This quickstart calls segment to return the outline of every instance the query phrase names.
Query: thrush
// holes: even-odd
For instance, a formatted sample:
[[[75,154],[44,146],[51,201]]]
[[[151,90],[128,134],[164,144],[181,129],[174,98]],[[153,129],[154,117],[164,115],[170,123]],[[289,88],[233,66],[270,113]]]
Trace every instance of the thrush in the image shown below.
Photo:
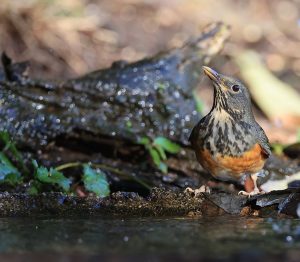
[[[215,179],[226,181],[240,182],[245,175],[249,177],[253,181],[254,187],[252,192],[240,191],[239,194],[251,196],[261,193],[257,185],[257,178],[271,152],[268,139],[264,131],[256,121],[252,111],[250,95],[246,86],[236,79],[220,74],[211,68],[204,66],[203,69],[205,74],[211,79],[214,89],[214,98],[212,108],[208,114],[199,121],[192,131],[189,139],[195,152],[197,159],[205,170],[207,170]]]

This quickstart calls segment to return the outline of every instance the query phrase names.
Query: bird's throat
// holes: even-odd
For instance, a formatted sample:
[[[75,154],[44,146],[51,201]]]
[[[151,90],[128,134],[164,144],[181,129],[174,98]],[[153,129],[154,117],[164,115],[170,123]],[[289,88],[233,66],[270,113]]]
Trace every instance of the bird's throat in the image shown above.
[[[210,112],[209,117],[207,128],[207,139],[204,146],[214,155],[222,155],[237,156],[241,155],[244,151],[248,150],[253,144],[251,133],[250,126],[245,123],[241,121],[237,121],[225,110],[221,108],[217,110],[215,109]]]

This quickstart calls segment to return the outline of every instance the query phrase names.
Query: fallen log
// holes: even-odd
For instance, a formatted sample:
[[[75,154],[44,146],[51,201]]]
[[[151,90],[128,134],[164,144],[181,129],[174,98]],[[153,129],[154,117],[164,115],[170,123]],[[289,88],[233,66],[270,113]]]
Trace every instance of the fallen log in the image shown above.
[[[0,75],[0,131],[8,132],[17,146],[29,160],[36,158],[47,166],[75,161],[99,163],[117,169],[128,177],[142,177],[149,185],[148,189],[153,186],[161,186],[162,182],[170,186],[197,186],[199,182],[198,174],[200,167],[196,161],[187,141],[190,131],[199,119],[200,115],[197,111],[193,91],[197,86],[202,70],[202,65],[207,64],[221,49],[229,34],[229,27],[220,22],[207,26],[198,38],[188,42],[183,46],[134,63],[129,63],[122,61],[114,63],[110,68],[99,70],[74,79],[59,81],[46,81],[29,78],[27,73],[28,63],[12,64],[11,59],[4,55],[2,61],[4,68]],[[163,137],[183,146],[180,154],[169,159],[170,170],[171,176],[176,177],[173,182],[168,175],[157,171],[144,147],[138,143],[142,137],[152,140],[158,137]],[[113,176],[114,171],[110,171],[111,179],[115,182],[119,181],[120,177]],[[125,189],[121,186],[115,189]],[[120,179],[124,182],[124,177]]]
[[[114,63],[111,68],[96,71],[75,79],[60,81],[46,81],[31,79],[27,77],[17,77],[12,70],[17,66],[11,66],[7,60],[4,69],[6,79],[0,83],[1,106],[0,111],[0,130],[8,131],[18,144],[35,150],[44,147],[59,137],[71,137],[83,140],[87,137],[95,142],[99,140],[128,141],[135,143],[142,137],[152,137],[163,136],[178,143],[186,145],[190,130],[199,119],[193,94],[193,90],[197,85],[204,64],[208,63],[212,57],[216,55],[229,35],[228,27],[220,22],[207,27],[198,38],[187,43],[182,48],[174,49],[134,63],[118,62]]]

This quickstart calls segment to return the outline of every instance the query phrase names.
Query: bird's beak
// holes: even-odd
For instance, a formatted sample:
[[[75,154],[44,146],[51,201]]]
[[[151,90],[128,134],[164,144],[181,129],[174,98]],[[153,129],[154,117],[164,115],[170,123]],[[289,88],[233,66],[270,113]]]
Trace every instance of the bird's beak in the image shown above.
[[[209,67],[205,66],[202,67],[205,74],[214,82],[218,84],[220,84],[220,79],[221,81],[219,74],[213,69]]]

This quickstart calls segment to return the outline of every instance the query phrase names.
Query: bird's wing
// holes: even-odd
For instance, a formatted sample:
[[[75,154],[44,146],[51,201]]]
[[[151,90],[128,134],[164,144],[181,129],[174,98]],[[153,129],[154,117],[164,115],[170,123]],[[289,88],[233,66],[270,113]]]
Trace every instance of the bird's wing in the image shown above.
[[[267,157],[268,157],[272,154],[271,149],[269,143],[268,137],[266,135],[264,131],[261,127],[261,126],[256,123],[255,127],[256,131],[255,133],[257,137],[258,142],[262,148]]]
[[[199,135],[197,135],[199,128],[199,123],[195,126],[193,127],[195,128],[193,128],[188,140],[191,144],[192,146],[193,148],[195,143],[196,143],[197,137]]]
[[[207,118],[207,116],[204,117],[198,122],[196,126],[193,127],[195,128],[193,128],[188,140],[189,140],[189,141],[192,145],[193,146],[199,138],[203,132],[200,132],[200,131],[204,126],[205,128],[207,127],[203,124],[206,122]]]
[[[188,139],[189,142],[192,142],[194,139],[196,131],[197,125],[195,126],[194,127],[192,130]]]

